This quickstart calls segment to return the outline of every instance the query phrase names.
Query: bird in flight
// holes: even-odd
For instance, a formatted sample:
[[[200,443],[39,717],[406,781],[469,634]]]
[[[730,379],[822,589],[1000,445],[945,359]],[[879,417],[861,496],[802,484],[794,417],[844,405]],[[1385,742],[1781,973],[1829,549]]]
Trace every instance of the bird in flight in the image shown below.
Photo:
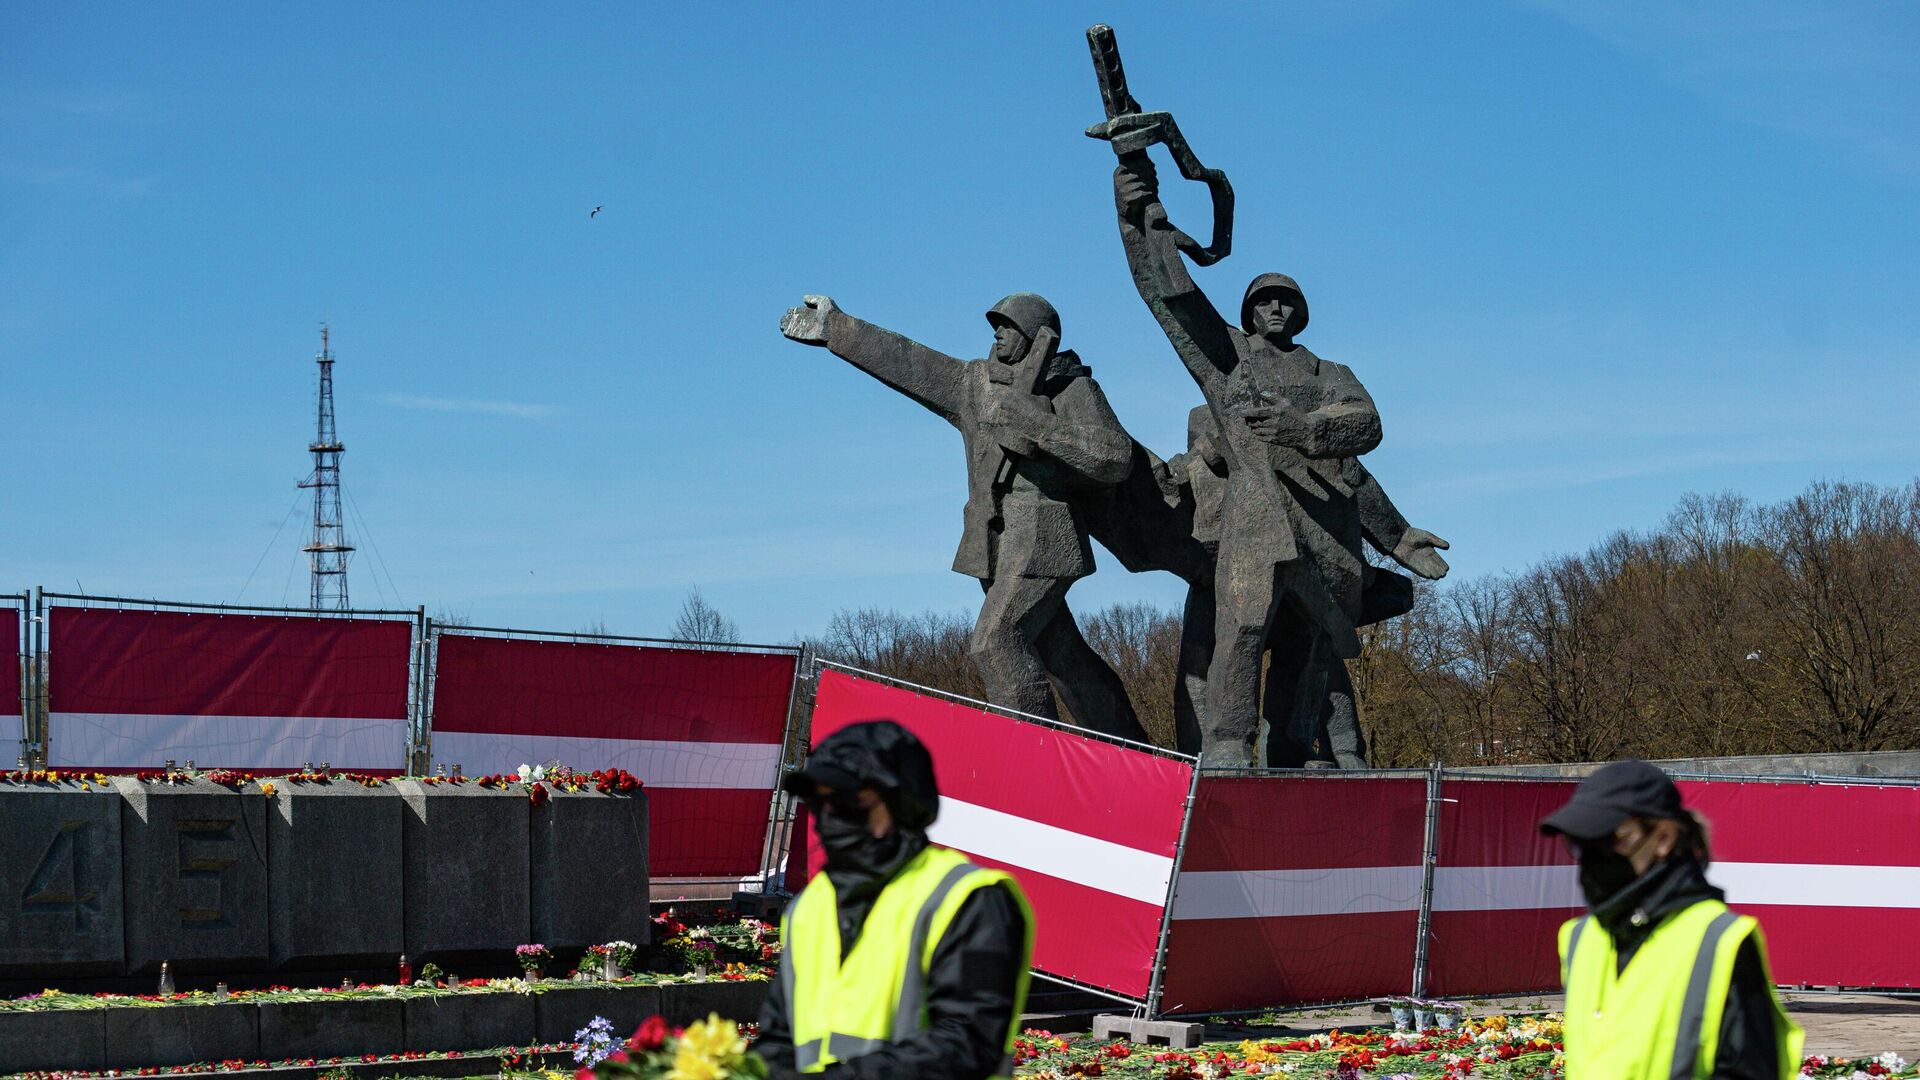
[[[589,215],[590,219],[596,216],[604,207],[598,205],[593,208]]]

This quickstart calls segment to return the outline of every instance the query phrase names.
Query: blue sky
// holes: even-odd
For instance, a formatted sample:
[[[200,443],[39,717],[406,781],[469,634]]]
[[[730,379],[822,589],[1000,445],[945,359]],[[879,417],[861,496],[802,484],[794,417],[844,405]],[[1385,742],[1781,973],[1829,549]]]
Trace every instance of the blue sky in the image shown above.
[[[984,308],[1014,289],[1047,294],[1132,433],[1165,455],[1178,451],[1195,391],[1130,287],[1111,220],[1109,150],[1079,133],[1101,115],[1082,33],[1095,20],[1115,24],[1137,98],[1173,112],[1203,160],[1230,173],[1239,199],[1235,254],[1198,277],[1225,308],[1260,270],[1291,272],[1312,299],[1311,347],[1356,369],[1384,412],[1386,441],[1367,461],[1412,520],[1450,539],[1457,575],[1496,572],[1659,520],[1682,492],[1730,489],[1773,500],[1824,477],[1900,483],[1919,474],[1920,14],[1911,5],[1401,4],[720,7],[472,5],[83,5],[20,2],[0,8],[0,443],[10,480],[0,527],[0,585],[268,604],[306,596],[298,554],[319,322],[332,323],[359,604],[422,603],[488,624],[660,633],[693,585],[759,640],[819,630],[837,607],[970,608],[978,586],[948,571],[965,490],[959,440],[942,422],[830,356],[782,340],[777,318],[806,291],[962,357],[985,353]],[[1106,558],[1075,590],[1075,605],[1180,598],[1165,576],[1129,576]],[[1182,188],[1170,201],[1191,232],[1206,229],[1203,194]]]

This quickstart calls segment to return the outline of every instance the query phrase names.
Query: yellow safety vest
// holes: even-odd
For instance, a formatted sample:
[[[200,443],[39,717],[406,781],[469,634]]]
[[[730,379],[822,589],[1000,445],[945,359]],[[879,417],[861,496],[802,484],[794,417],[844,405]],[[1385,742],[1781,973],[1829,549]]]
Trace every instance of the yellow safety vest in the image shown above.
[[[1743,941],[1753,938],[1766,971],[1765,943],[1755,919],[1735,914],[1718,900],[1702,900],[1664,919],[1632,956],[1624,972],[1620,972],[1611,935],[1589,915],[1574,919],[1560,927],[1559,944],[1565,993],[1564,1042],[1567,1080],[1702,1080],[1711,1074],[1735,959]],[[1802,1030],[1788,1018],[1776,997],[1770,994],[1780,1049],[1780,1076],[1785,1080],[1798,1075],[1804,1038]]]
[[[853,947],[842,962],[836,894],[827,874],[817,874],[783,916],[784,961],[780,970],[789,1009],[797,1066],[801,1072],[820,1072],[833,1062],[847,1061],[909,1037],[930,1026],[924,1001],[932,956],[964,900],[979,888],[1003,884],[1016,899],[1026,924],[1014,1003],[999,1076],[1012,1076],[1012,1049],[1027,996],[1034,921],[1030,906],[1010,874],[973,866],[957,851],[930,845],[898,872],[877,897]]]

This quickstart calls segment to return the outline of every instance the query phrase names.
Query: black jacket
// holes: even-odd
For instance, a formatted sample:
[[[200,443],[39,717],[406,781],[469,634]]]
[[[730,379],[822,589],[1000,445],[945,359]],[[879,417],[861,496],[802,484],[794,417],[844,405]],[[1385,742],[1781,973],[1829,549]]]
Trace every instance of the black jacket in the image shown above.
[[[1779,1033],[1774,1022],[1772,990],[1756,942],[1749,936],[1736,955],[1722,1021],[1712,1080],[1779,1080]],[[1593,910],[1593,916],[1614,940],[1619,971],[1623,971],[1642,944],[1665,919],[1704,899],[1724,900],[1724,893],[1706,880],[1703,868],[1691,858],[1680,858],[1655,868]]]

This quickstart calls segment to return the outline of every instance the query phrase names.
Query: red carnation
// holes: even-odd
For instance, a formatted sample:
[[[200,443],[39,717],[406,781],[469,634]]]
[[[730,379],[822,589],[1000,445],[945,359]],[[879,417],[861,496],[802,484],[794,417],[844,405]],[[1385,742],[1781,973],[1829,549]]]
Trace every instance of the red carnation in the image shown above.
[[[536,782],[531,787],[529,796],[532,805],[537,806],[543,805],[549,800],[550,794],[548,790],[543,784]]]
[[[668,1034],[668,1026],[662,1016],[654,1015],[643,1021],[628,1042],[629,1049],[641,1052],[651,1052],[663,1046]]]

